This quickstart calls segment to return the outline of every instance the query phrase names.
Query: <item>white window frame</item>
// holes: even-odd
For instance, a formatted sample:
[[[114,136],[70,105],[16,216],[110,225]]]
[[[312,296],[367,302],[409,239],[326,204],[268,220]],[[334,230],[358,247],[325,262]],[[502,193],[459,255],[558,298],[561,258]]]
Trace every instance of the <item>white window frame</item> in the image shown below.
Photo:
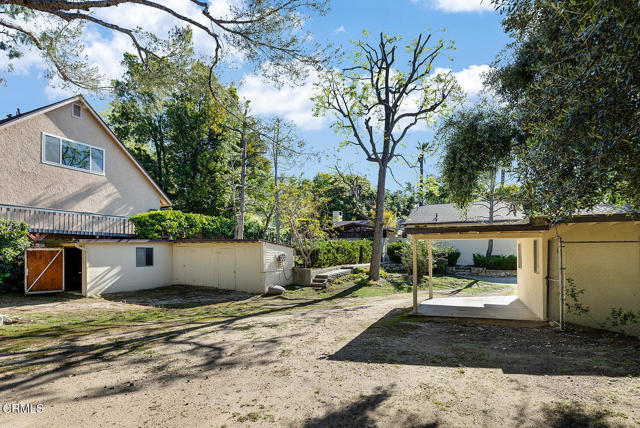
[[[71,116],[77,119],[81,119],[82,117],[82,106],[78,103],[73,103],[71,109]],[[80,114],[77,116],[74,114],[75,108],[77,105],[80,109]]]
[[[73,140],[65,137],[61,137],[50,133],[42,132],[41,143],[41,163],[72,170],[98,175],[105,176],[106,168],[106,152],[104,148],[90,145],[85,143]],[[89,163],[91,169],[92,163],[92,154],[91,149],[96,149],[102,151],[103,157],[103,165],[102,172],[94,171],[90,169],[85,169],[62,164],[62,150],[63,140],[88,147],[90,152]],[[47,161],[45,158],[45,144],[47,136],[59,139],[61,144],[59,146],[60,154],[59,158],[61,163]]]

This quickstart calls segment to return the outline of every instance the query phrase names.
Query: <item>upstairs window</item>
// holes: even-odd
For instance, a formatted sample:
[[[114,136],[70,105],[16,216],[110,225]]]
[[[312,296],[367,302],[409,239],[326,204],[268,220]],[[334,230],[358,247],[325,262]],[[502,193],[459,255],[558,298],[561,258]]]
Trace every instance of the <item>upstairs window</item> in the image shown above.
[[[82,113],[81,105],[79,104],[74,103],[73,105],[72,103],[72,116],[76,118],[81,118],[81,111]]]
[[[86,171],[102,175],[104,174],[104,149],[92,146],[82,143],[47,134],[43,134],[42,161],[46,163],[79,170]]]

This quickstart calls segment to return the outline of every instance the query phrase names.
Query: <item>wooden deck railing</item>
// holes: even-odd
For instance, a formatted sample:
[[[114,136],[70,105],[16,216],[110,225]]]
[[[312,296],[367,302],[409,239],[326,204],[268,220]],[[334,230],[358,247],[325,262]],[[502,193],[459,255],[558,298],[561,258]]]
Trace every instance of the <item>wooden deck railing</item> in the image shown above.
[[[0,204],[0,218],[28,223],[30,232],[39,233],[109,237],[135,237],[135,228],[133,224],[127,217],[106,215],[91,213],[32,207]]]

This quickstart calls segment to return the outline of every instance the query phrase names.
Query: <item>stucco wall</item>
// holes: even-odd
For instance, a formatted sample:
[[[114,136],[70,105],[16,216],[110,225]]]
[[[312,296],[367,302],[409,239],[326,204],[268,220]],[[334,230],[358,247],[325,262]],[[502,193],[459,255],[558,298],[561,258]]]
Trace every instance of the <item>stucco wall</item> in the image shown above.
[[[640,243],[612,243],[570,243],[570,241],[640,241],[640,224],[632,222],[620,222],[618,223],[583,223],[559,226],[558,233],[566,243],[563,249],[563,264],[565,268],[565,279],[572,278],[577,288],[586,290],[579,300],[590,308],[588,314],[578,317],[566,313],[566,321],[599,328],[603,326],[612,307],[619,307],[625,310],[640,311]],[[628,330],[640,335],[640,326]],[[550,239],[556,234],[550,234],[545,238]]]
[[[487,248],[488,240],[452,240],[448,241],[438,241],[444,246],[451,246],[460,251],[461,255],[457,262],[458,265],[473,265],[473,254],[478,253],[485,255]],[[516,241],[513,239],[494,239],[492,255],[516,255]]]
[[[546,241],[539,238],[517,239],[517,243],[521,248],[521,253],[517,254],[518,258],[517,280],[518,284],[518,298],[538,317],[542,319],[546,318],[546,264],[547,258],[546,251]],[[538,241],[538,257],[539,269],[537,273],[534,270],[534,241]]]
[[[265,289],[262,274],[263,267],[261,242],[212,242],[208,243],[186,243],[174,244],[173,251],[173,284],[204,286],[255,293],[263,293]]]
[[[293,284],[294,280],[293,276],[293,272],[295,253],[294,249],[290,247],[264,242],[263,246],[264,270],[263,274],[264,278],[264,291],[267,291],[268,287],[275,285],[288,285]],[[278,266],[276,258],[281,253],[285,254],[286,260],[283,266]]]
[[[88,243],[83,245],[86,250],[86,295],[97,295],[107,293],[134,291],[171,285],[172,275],[172,250],[170,243]],[[154,266],[136,267],[136,247],[150,247],[154,249]]]
[[[161,204],[161,195],[83,105],[81,120],[71,116],[72,103],[56,109],[0,128],[0,189],[0,203],[106,214],[127,216],[159,208]],[[42,163],[42,132],[103,148],[105,152],[105,176]]]

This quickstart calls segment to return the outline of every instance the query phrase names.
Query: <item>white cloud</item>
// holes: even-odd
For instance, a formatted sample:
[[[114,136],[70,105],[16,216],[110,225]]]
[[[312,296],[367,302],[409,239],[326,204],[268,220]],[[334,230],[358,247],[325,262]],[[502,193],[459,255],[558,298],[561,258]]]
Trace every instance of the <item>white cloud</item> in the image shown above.
[[[467,12],[477,12],[492,11],[495,9],[491,4],[490,0],[411,0],[412,3],[425,5],[446,12],[456,13]]]
[[[239,89],[239,95],[251,101],[250,107],[253,114],[265,116],[278,115],[291,121],[300,128],[306,130],[316,130],[324,128],[324,118],[314,117],[312,112],[313,104],[310,99],[314,92],[313,83],[317,78],[317,73],[312,71],[302,86],[285,86],[278,88],[261,77],[253,74],[245,77]]]
[[[341,33],[346,31],[345,27],[343,26],[341,26],[337,28],[333,31],[336,33]]]
[[[457,72],[452,73],[457,80],[461,88],[466,92],[468,100],[469,99],[477,98],[484,87],[483,82],[482,74],[487,72],[492,68],[486,64],[480,65],[471,65]],[[437,68],[434,73],[437,74],[446,73],[452,71],[449,69],[441,68]]]

